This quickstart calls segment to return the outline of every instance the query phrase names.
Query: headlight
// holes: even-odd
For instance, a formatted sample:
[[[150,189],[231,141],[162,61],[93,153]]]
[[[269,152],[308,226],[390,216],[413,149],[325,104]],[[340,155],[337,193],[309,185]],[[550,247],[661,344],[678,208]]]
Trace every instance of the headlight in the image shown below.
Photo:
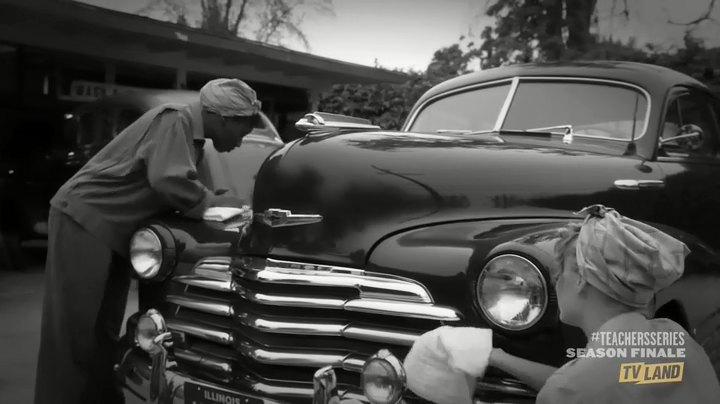
[[[157,337],[167,333],[167,330],[164,318],[156,309],[150,309],[139,318],[136,328],[135,335],[135,344],[148,353],[156,353],[160,348],[162,341],[156,340]]]
[[[480,308],[488,319],[499,327],[509,330],[516,331],[528,329],[539,321],[547,308],[548,296],[547,286],[541,270],[527,259],[517,255],[507,254],[493,258],[483,269],[479,277],[476,291]]]
[[[383,349],[368,359],[363,367],[362,374],[362,385],[365,397],[373,404],[392,404],[397,402],[401,398],[406,386],[406,375],[403,367],[400,361],[387,350]]]
[[[145,279],[149,279],[158,275],[163,263],[163,245],[157,233],[148,228],[144,228],[137,231],[133,236],[130,243],[130,257],[132,266],[140,278]]]

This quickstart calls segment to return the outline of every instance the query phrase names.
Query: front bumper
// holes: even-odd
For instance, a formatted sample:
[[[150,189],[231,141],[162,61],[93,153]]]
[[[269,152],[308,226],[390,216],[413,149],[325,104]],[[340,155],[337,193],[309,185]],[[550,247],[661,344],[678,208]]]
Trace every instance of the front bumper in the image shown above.
[[[174,368],[165,368],[161,375],[157,373],[159,366],[166,367],[152,358],[145,352],[137,348],[131,348],[126,351],[116,369],[116,376],[126,398],[126,404],[141,403],[176,404],[226,403],[237,404],[277,404],[300,403],[326,404],[335,403],[369,403],[366,398],[356,391],[339,391],[334,384],[326,379],[332,370],[326,369],[317,372],[314,382],[315,389],[312,395],[279,401],[248,392],[230,388],[199,379]],[[535,399],[528,397],[502,397],[496,394],[486,395],[474,398],[473,404],[533,404]],[[207,391],[225,393],[232,399],[223,399],[216,394],[205,398],[205,401],[197,402],[193,400],[197,394],[192,396],[186,392],[186,386],[200,386]],[[410,394],[406,394],[399,403],[419,403],[424,401]],[[159,380],[153,381],[154,376]]]
[[[142,350],[134,348],[126,351],[120,363],[116,367],[116,377],[125,395],[127,404],[136,402],[145,403],[172,404],[195,404],[194,397],[185,391],[187,386],[199,386],[209,392],[224,392],[233,400],[223,399],[216,393],[196,404],[204,403],[259,404],[285,404],[289,402],[270,400],[251,393],[233,390],[226,387],[195,378],[175,369],[165,369],[161,376],[158,372],[158,365],[155,360]]]
[[[362,396],[344,394],[338,391],[336,384],[336,378],[334,372],[330,366],[319,369],[314,376],[314,395],[313,404],[349,404],[368,403],[367,399]],[[517,389],[513,392],[511,386],[505,386],[505,390],[488,384],[478,383],[478,390],[472,400],[472,404],[531,404],[535,403],[535,398],[531,396],[523,389]],[[406,390],[406,393],[393,404],[427,403],[427,401],[421,399]],[[507,394],[512,392],[517,394]]]

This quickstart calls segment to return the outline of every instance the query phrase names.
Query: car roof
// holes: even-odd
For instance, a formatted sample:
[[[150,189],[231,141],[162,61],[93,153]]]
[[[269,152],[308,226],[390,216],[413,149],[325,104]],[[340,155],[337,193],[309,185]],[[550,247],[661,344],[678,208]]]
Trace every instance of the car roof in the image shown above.
[[[467,74],[449,80],[437,85],[429,90],[420,98],[419,102],[445,92],[477,84],[516,77],[570,77],[604,79],[621,81],[637,85],[652,93],[658,90],[664,92],[669,86],[680,85],[708,89],[705,85],[693,78],[677,71],[661,66],[634,62],[614,61],[586,61],[564,62],[521,64],[500,67]]]

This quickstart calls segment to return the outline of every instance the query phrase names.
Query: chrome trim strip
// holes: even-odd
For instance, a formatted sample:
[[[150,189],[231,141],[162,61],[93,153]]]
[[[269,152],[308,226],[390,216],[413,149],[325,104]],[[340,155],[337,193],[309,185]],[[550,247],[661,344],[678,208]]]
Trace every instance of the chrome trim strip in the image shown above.
[[[296,285],[341,287],[356,288],[362,297],[369,294],[386,297],[390,299],[428,303],[434,303],[429,291],[422,284],[410,279],[378,273],[368,272],[360,269],[311,264],[271,259],[247,258],[242,261],[241,271],[237,271],[239,276],[252,280],[267,283],[278,283]]]
[[[318,368],[328,365],[345,369],[349,371],[361,371],[362,365],[358,368],[357,365],[361,363],[364,364],[366,358],[361,356],[342,352],[337,352],[301,350],[273,349],[269,349],[257,346],[243,340],[239,345],[238,350],[244,356],[260,363],[274,365],[279,365],[297,367],[309,367]]]
[[[232,280],[231,261],[231,257],[207,257],[198,261],[191,271],[190,275],[178,275],[173,277],[173,280],[190,286],[226,292],[230,292],[234,290],[234,284]]]
[[[199,311],[225,317],[231,317],[235,315],[232,305],[221,300],[204,297],[194,296],[190,298],[186,296],[168,295],[165,300],[182,307]]]
[[[357,299],[349,300],[326,298],[310,298],[298,296],[282,296],[248,291],[237,284],[196,278],[184,278],[176,280],[193,286],[222,291],[237,291],[240,296],[249,301],[260,304],[287,307],[341,309],[352,311],[383,315],[409,316],[415,318],[445,321],[457,321],[461,320],[461,314],[450,308],[421,303],[402,302],[378,299]],[[178,296],[170,295],[167,300],[173,299],[172,303],[213,314],[225,316],[230,309],[227,304],[214,305],[208,302],[191,306],[186,300]]]
[[[259,381],[248,375],[242,378],[242,383],[254,393],[259,395],[271,397],[278,397],[292,399],[299,399],[308,400],[313,398],[313,390],[311,385],[305,385],[291,386],[279,384],[272,384],[265,382]]]
[[[378,273],[367,272],[361,269],[270,259],[246,257],[239,261],[239,267],[233,267],[231,257],[211,257],[200,260],[189,275],[180,275],[173,277],[175,281],[191,286],[225,292],[235,292],[246,300],[260,304],[288,307],[320,308],[341,309],[383,315],[393,315],[444,321],[458,321],[462,316],[453,309],[433,305],[433,300],[428,290],[421,284],[411,279]],[[233,280],[233,271],[236,276],[253,281],[294,285],[341,287],[353,288],[359,291],[360,299],[343,300],[345,299],[271,294],[253,291]],[[170,296],[171,302],[180,306],[227,317],[234,314],[232,304],[220,300],[199,297],[191,299],[180,296]]]
[[[234,290],[234,283],[231,281],[224,281],[205,278],[200,276],[192,275],[183,275],[172,278],[176,281],[190,286],[224,292],[230,292]]]
[[[321,336],[342,336],[346,326],[340,322],[301,321],[297,319],[289,320],[267,319],[254,314],[245,313],[239,316],[241,324],[263,332],[282,334],[291,334]]]
[[[441,321],[459,321],[462,317],[453,309],[444,307],[427,305],[421,306],[417,304],[401,302],[392,302],[383,300],[365,299],[358,299],[346,303],[344,308],[349,311],[353,311],[378,314],[401,316],[406,316],[415,318],[436,320]]]
[[[234,338],[233,334],[221,328],[205,325],[200,325],[198,324],[176,319],[172,319],[167,322],[168,329],[175,331],[189,334],[213,342],[229,346],[234,344]]]
[[[368,341],[394,344],[406,346],[411,346],[420,334],[411,332],[395,331],[372,327],[357,326],[340,322],[299,321],[295,319],[266,319],[254,314],[245,314],[240,316],[240,322],[244,325],[263,332],[282,334],[289,334],[343,337],[353,339]]]
[[[351,325],[343,330],[343,335],[348,338],[374,342],[386,343],[407,346],[412,346],[415,341],[419,338],[420,334],[409,333],[398,331],[391,331],[378,328],[355,327]]]
[[[191,299],[182,296],[170,295],[167,300],[182,307],[225,317],[237,317],[242,325],[252,328],[258,331],[277,334],[289,334],[338,337],[406,346],[411,346],[420,334],[411,332],[390,330],[377,327],[368,327],[341,322],[305,320],[296,318],[268,318],[252,313],[244,313],[236,314],[234,308],[229,304],[219,302],[215,299],[195,297]]]
[[[231,361],[224,360],[206,355],[201,355],[191,350],[175,349],[173,352],[176,359],[213,371],[224,373],[228,375],[232,373],[233,367]]]
[[[493,131],[498,131],[502,128],[502,124],[506,117],[512,102],[516,93],[519,82],[519,77],[516,76],[512,78],[511,86],[505,100],[503,105],[498,115],[497,119],[493,128]]]
[[[262,293],[249,290],[238,284],[235,284],[234,289],[242,298],[255,303],[266,305],[311,308],[319,308],[342,309],[345,303],[345,299],[325,298],[319,298],[296,296],[285,296]]]
[[[218,280],[229,281],[232,277],[232,273],[231,269],[232,259],[231,257],[209,257],[199,260],[192,269],[193,274],[207,278]]]
[[[501,79],[480,83],[478,83],[444,92],[427,99],[423,103],[413,110],[403,126],[400,132],[408,132],[410,127],[414,124],[417,115],[431,103],[439,99],[458,93],[469,91],[480,88],[493,86],[507,82],[508,82],[512,85],[513,76]]]

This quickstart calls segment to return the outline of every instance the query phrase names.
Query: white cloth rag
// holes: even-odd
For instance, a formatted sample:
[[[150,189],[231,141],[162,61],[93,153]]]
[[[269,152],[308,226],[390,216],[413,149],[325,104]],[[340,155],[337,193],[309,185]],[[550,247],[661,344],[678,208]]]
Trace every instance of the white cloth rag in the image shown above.
[[[492,350],[492,330],[480,328],[443,326],[422,335],[414,344],[404,361],[404,366],[407,377],[408,388],[419,396],[437,404],[471,404],[475,388],[476,379],[483,376],[488,365],[490,354]]]

